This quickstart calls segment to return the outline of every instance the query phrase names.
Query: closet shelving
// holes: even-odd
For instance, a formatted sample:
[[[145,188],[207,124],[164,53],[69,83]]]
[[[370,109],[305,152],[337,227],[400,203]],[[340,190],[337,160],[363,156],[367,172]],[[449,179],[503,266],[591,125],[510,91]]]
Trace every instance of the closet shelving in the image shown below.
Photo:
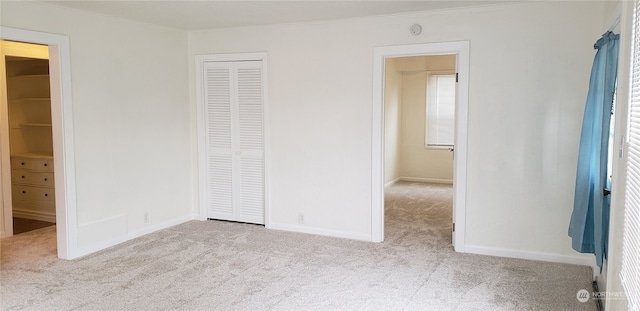
[[[11,148],[13,156],[42,157],[52,157],[53,152],[51,140],[52,130],[50,106],[48,60],[25,58],[17,58],[7,61],[7,73],[9,120],[11,131]]]
[[[50,221],[55,221],[55,203],[51,108],[48,66],[48,60],[22,57],[14,57],[6,60],[7,80],[7,98],[9,118],[11,154],[13,211],[15,216]]]

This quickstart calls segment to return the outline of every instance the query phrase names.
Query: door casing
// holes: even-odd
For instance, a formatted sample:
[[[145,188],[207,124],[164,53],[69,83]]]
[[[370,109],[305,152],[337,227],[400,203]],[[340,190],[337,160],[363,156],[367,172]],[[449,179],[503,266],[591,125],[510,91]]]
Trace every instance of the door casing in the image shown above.
[[[466,204],[467,146],[468,128],[467,122],[468,116],[469,63],[469,41],[456,41],[450,42],[417,44],[379,47],[374,48],[372,114],[372,143],[371,226],[371,237],[373,242],[384,242],[384,91],[385,59],[390,58],[456,54],[456,70],[458,77],[456,100],[455,142],[456,150],[454,161],[453,210],[453,221],[455,228],[453,235],[454,249],[458,252],[465,252]]]
[[[206,55],[195,55],[196,89],[196,93],[198,122],[198,165],[200,169],[198,169],[199,212],[198,220],[207,220],[207,181],[207,173],[205,169],[206,157],[206,148],[207,144],[204,133],[206,131],[204,118],[206,117],[204,103],[204,91],[202,80],[202,75],[205,62],[227,62],[258,61],[262,61],[263,87],[263,136],[264,190],[264,224],[266,228],[271,228],[270,193],[270,174],[269,143],[268,139],[269,135],[268,100],[267,91],[268,89],[267,52],[257,52],[255,53],[208,54]]]
[[[7,27],[0,27],[0,38],[6,40],[26,42],[45,45],[49,45],[49,58],[52,128],[54,152],[56,212],[57,242],[58,257],[62,259],[72,259],[83,255],[77,247],[78,239],[75,170],[71,79],[70,45],[68,36],[40,32]],[[2,175],[2,194],[10,193],[10,158],[7,138],[8,124],[5,105],[2,115],[1,125],[2,139],[5,144],[1,150],[0,162]],[[11,197],[3,194],[2,219],[7,229],[7,222],[12,221]],[[3,237],[11,235],[13,232],[2,232]]]

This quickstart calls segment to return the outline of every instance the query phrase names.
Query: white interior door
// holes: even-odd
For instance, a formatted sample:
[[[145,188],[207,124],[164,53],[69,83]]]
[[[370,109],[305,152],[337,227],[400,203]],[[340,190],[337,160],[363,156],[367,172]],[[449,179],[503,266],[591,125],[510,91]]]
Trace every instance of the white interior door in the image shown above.
[[[263,82],[262,61],[212,62],[203,63],[203,79],[206,146],[206,198],[207,218],[264,224],[264,141]]]

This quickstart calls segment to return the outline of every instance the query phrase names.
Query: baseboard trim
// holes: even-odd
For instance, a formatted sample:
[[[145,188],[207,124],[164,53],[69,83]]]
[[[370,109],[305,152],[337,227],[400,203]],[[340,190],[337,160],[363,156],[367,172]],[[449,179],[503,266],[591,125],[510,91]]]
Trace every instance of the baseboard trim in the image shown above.
[[[385,189],[389,187],[394,185],[395,184],[400,181],[400,178],[397,178],[393,180],[385,184],[384,183],[384,187]]]
[[[430,183],[449,184],[453,184],[453,180],[442,179],[430,178],[410,177],[401,177],[397,179],[401,180],[399,181],[413,182]]]
[[[12,214],[13,217],[29,219],[48,222],[56,223],[56,215],[53,213],[49,213],[45,212],[35,211],[19,209],[13,209]]]
[[[196,219],[196,215],[187,215],[182,217],[151,226],[143,228],[134,232],[128,233],[128,240],[143,236],[154,232],[162,230]]]
[[[117,245],[122,243],[145,235],[151,233],[168,228],[193,220],[197,219],[197,215],[187,215],[182,217],[181,217],[157,224],[135,231],[127,233],[126,235],[94,243],[90,246],[76,249],[76,251],[72,254],[70,259],[76,259]]]
[[[486,247],[481,246],[465,245],[465,252],[475,254],[502,257],[521,259],[539,261],[552,262],[559,263],[580,265],[593,267],[593,260],[587,257],[563,255],[558,254],[510,249],[506,249]]]
[[[300,233],[310,234],[331,237],[340,238],[363,241],[372,241],[372,237],[368,235],[359,234],[348,232],[311,227],[299,225],[294,225],[278,223],[271,222],[270,229],[277,230]]]

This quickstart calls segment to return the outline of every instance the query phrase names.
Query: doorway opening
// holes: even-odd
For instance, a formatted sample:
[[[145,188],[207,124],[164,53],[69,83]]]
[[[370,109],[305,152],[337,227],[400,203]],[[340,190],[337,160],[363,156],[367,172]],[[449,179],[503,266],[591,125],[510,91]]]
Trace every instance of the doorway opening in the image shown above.
[[[468,102],[469,68],[469,41],[464,41],[382,47],[374,48],[374,71],[372,137],[372,241],[379,242],[384,241],[384,203],[385,165],[385,108],[384,104],[385,94],[385,75],[387,59],[422,56],[432,56],[453,55],[455,59],[455,71],[457,80],[455,95],[455,107],[454,136],[455,156],[453,162],[453,207],[452,242],[456,251],[464,252],[465,238],[466,167],[467,151],[467,124]]]
[[[48,69],[50,88],[50,125],[40,121],[40,116],[27,120],[18,118],[22,124],[17,126],[10,125],[6,100],[1,100],[0,111],[0,165],[0,192],[2,196],[0,214],[0,233],[3,238],[13,236],[13,225],[12,194],[17,191],[12,191],[12,161],[18,161],[18,166],[24,161],[24,167],[39,168],[36,173],[47,173],[51,166],[56,170],[53,176],[53,192],[36,192],[36,195],[46,196],[47,200],[53,202],[56,227],[56,241],[58,257],[64,259],[73,259],[89,252],[78,249],[75,173],[72,100],[71,85],[70,44],[67,36],[46,33],[0,26],[0,39],[9,41],[35,44],[47,47],[49,56]],[[10,129],[27,128],[25,133],[37,126],[36,132],[50,127],[52,141],[49,149],[26,148],[23,157],[35,154],[42,156],[36,160],[32,158],[12,160],[9,145]],[[37,94],[33,97],[25,96],[16,96],[20,102],[40,98]],[[38,73],[34,73],[18,79],[41,79]],[[34,189],[28,188],[19,190],[16,194],[21,195],[23,190],[26,192]],[[42,154],[53,157],[43,161]],[[6,98],[6,90],[3,85],[2,97]],[[37,100],[28,105],[38,105]],[[50,178],[37,175],[51,182]],[[35,134],[36,137],[46,136]],[[21,133],[17,136],[29,134]]]
[[[385,58],[384,113],[384,150],[385,225],[387,235],[401,228],[415,227],[416,231],[421,231],[426,227],[430,228],[432,242],[446,244],[452,242],[452,198],[455,123],[456,67],[456,54]]]
[[[9,142],[2,140],[3,148],[9,148],[10,157],[11,193],[11,208],[12,228],[8,226],[6,235],[14,235],[55,225],[55,200],[53,154],[48,46],[2,40],[0,55],[2,59],[1,73],[5,81],[3,92],[3,113],[6,112],[9,130]]]

